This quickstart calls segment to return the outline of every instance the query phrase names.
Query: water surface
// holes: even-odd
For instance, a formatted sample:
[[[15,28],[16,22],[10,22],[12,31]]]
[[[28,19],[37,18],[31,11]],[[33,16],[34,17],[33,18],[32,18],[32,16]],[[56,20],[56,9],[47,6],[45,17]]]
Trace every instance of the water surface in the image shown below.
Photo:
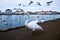
[[[11,28],[19,27],[24,25],[26,20],[26,15],[22,16],[24,15],[0,15],[0,30],[5,30]],[[60,18],[60,15],[39,15],[39,18],[38,19],[40,23],[43,18],[46,22],[47,21],[55,19]],[[36,15],[30,15],[29,22],[34,20],[34,19]]]

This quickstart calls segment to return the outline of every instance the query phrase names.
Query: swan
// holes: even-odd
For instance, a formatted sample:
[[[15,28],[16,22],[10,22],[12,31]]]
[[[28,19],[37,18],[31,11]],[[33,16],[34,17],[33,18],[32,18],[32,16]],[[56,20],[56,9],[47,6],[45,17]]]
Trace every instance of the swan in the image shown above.
[[[41,23],[45,22],[44,18],[43,20],[42,18]]]
[[[44,31],[44,29],[36,23],[38,23],[38,20],[36,18],[38,18],[37,16],[35,19],[35,21],[33,21],[29,22],[29,15],[27,15],[27,20],[26,18],[25,26],[30,29],[32,29],[32,31],[35,31],[36,29]]]

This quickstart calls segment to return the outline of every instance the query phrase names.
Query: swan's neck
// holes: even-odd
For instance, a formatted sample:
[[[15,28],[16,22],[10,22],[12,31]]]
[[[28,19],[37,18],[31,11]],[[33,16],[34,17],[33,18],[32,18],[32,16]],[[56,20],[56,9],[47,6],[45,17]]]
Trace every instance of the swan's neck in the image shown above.
[[[35,21],[39,22],[38,21],[38,17],[35,17]]]
[[[28,15],[25,23],[25,26],[28,22],[29,18]]]

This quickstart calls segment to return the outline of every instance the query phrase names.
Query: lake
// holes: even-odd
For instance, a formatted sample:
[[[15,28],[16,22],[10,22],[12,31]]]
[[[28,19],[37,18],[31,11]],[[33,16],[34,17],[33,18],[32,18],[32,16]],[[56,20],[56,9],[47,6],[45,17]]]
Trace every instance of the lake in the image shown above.
[[[26,19],[26,15],[0,15],[0,30],[7,30],[5,29],[13,28],[17,27],[24,26]],[[60,15],[39,15],[39,18],[38,19],[40,23],[43,18],[46,22],[47,21],[60,18]],[[36,15],[30,15],[29,20],[29,22],[34,20],[34,19]]]

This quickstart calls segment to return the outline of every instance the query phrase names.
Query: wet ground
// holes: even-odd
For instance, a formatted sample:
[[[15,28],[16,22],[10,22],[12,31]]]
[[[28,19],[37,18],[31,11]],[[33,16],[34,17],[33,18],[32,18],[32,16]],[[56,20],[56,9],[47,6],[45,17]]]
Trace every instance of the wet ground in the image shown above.
[[[60,19],[55,19],[57,20],[53,20],[42,23],[37,23],[44,28],[45,32],[37,30],[34,32],[31,31],[33,30],[30,30],[24,27],[20,28],[10,29],[6,31],[2,32],[0,30],[0,40],[60,40]]]

